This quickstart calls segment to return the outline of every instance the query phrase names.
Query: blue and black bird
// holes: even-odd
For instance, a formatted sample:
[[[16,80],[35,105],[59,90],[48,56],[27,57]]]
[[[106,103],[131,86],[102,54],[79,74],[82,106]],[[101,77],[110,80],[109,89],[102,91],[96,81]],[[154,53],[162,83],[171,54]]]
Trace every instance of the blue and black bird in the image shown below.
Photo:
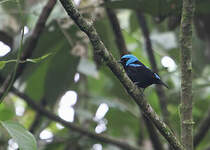
[[[151,70],[138,60],[136,56],[129,54],[127,54],[122,56],[120,61],[118,62],[122,64],[126,72],[129,77],[134,83],[135,84],[139,87],[144,89],[149,86],[153,84],[159,84],[163,85],[168,88],[168,86],[162,81],[161,80],[159,76],[155,73],[151,71]]]

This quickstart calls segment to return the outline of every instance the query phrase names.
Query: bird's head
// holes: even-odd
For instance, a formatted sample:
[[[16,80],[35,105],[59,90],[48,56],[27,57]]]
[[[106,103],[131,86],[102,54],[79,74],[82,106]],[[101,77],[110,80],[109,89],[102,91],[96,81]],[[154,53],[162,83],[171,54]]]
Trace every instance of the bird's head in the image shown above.
[[[129,66],[130,65],[135,65],[136,62],[140,63],[139,62],[138,58],[133,55],[129,54],[124,55],[122,56],[120,61],[118,62],[120,63],[125,67]]]

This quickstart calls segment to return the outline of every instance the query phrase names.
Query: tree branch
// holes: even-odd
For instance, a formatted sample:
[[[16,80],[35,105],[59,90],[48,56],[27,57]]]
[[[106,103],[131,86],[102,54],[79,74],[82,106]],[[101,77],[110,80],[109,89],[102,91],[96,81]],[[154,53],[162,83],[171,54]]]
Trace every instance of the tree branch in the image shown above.
[[[194,9],[194,0],[183,0],[182,16],[181,21],[180,39],[181,61],[181,105],[180,109],[181,115],[181,139],[182,143],[186,149],[187,150],[193,150],[193,127],[192,106],[192,62],[191,58],[192,44],[192,28]]]
[[[123,39],[123,35],[120,28],[120,25],[118,21],[117,16],[114,11],[113,9],[106,7],[105,6],[106,12],[107,14],[109,19],[114,33],[117,46],[120,52],[121,56],[128,53],[124,38]],[[108,0],[104,0],[104,2],[110,1]]]
[[[147,117],[153,122],[160,132],[167,140],[173,147],[174,149],[178,150],[182,150],[184,149],[180,142],[177,139],[173,133],[170,129],[160,118],[145,99],[144,99],[142,90],[141,90],[135,85],[133,83],[128,77],[125,73],[125,72],[116,61],[114,58],[108,51],[101,40],[92,24],[93,23],[88,22],[85,20],[74,6],[71,0],[60,0],[61,3],[68,14],[74,21],[82,31],[86,33],[90,40],[94,49],[95,53],[96,53],[102,57],[104,62],[106,63],[111,70],[118,78],[124,86],[129,94],[130,94],[135,101]]]
[[[41,106],[36,104],[34,101],[35,100],[30,99],[28,96],[23,93],[19,92],[16,88],[12,88],[12,92],[24,100],[29,106],[42,115],[45,116],[50,119],[54,121],[58,122],[67,128],[72,130],[73,131],[77,132],[88,137],[105,143],[111,144],[126,150],[141,150],[139,149],[134,147],[124,142],[119,141],[109,137],[102,135],[90,132],[91,131],[86,131],[88,130],[77,126],[72,123],[66,121],[55,115],[51,112],[45,109]]]
[[[158,136],[157,130],[156,129],[150,120],[143,114],[142,116],[144,120],[146,126],[149,133],[150,138],[152,142],[153,148],[156,150],[162,150],[164,149],[160,140]]]
[[[138,21],[143,33],[144,38],[146,47],[146,51],[150,61],[151,66],[153,71],[157,73],[159,72],[154,55],[152,47],[152,42],[151,44],[149,29],[148,29],[146,20],[143,14],[137,11],[136,14],[137,12]],[[167,101],[166,96],[163,87],[164,86],[156,85],[156,91],[159,99],[160,105],[162,112],[163,117],[165,122],[168,124],[169,124],[169,119],[168,121],[169,113],[167,109]]]
[[[113,29],[114,34],[116,41],[118,49],[121,55],[128,54],[129,52],[127,50],[126,44],[120,28],[120,25],[116,15],[113,9],[106,7],[106,11],[110,21],[111,25]],[[146,118],[142,112],[142,116],[148,132],[154,149],[163,150],[163,148],[155,128],[149,119]],[[110,0],[104,0],[106,2]]]
[[[34,120],[33,118],[33,121],[30,126],[29,131],[33,134],[35,134],[37,129],[38,128],[39,128],[42,121],[43,121],[42,118],[41,114],[40,113],[36,113],[35,118]],[[41,100],[39,105],[44,108],[46,107],[47,103],[45,98],[41,99]]]
[[[198,146],[202,140],[208,132],[208,131],[210,128],[210,110],[209,108],[208,112],[204,118],[201,122],[199,126],[195,135],[194,134],[194,139],[193,141],[194,147]]]

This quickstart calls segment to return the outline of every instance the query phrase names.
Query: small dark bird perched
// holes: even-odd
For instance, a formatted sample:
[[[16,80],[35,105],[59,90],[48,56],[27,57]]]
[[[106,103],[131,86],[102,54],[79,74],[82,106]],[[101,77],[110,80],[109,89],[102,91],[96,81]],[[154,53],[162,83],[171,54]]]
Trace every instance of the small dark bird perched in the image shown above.
[[[163,85],[168,88],[168,87],[165,83],[161,81],[160,77],[155,73],[151,71],[151,70],[138,60],[136,56],[129,54],[125,54],[127,55],[122,56],[120,61],[118,62],[122,64],[126,72],[129,77],[134,83],[135,84],[139,87],[144,89],[149,86],[153,84],[159,84]]]

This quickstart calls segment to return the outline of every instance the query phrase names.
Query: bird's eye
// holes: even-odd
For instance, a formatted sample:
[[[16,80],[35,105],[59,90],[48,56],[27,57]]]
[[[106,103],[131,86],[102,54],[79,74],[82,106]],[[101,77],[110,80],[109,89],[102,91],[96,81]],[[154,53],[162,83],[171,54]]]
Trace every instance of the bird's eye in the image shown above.
[[[123,62],[127,62],[128,60],[128,58],[124,58],[120,60]]]

